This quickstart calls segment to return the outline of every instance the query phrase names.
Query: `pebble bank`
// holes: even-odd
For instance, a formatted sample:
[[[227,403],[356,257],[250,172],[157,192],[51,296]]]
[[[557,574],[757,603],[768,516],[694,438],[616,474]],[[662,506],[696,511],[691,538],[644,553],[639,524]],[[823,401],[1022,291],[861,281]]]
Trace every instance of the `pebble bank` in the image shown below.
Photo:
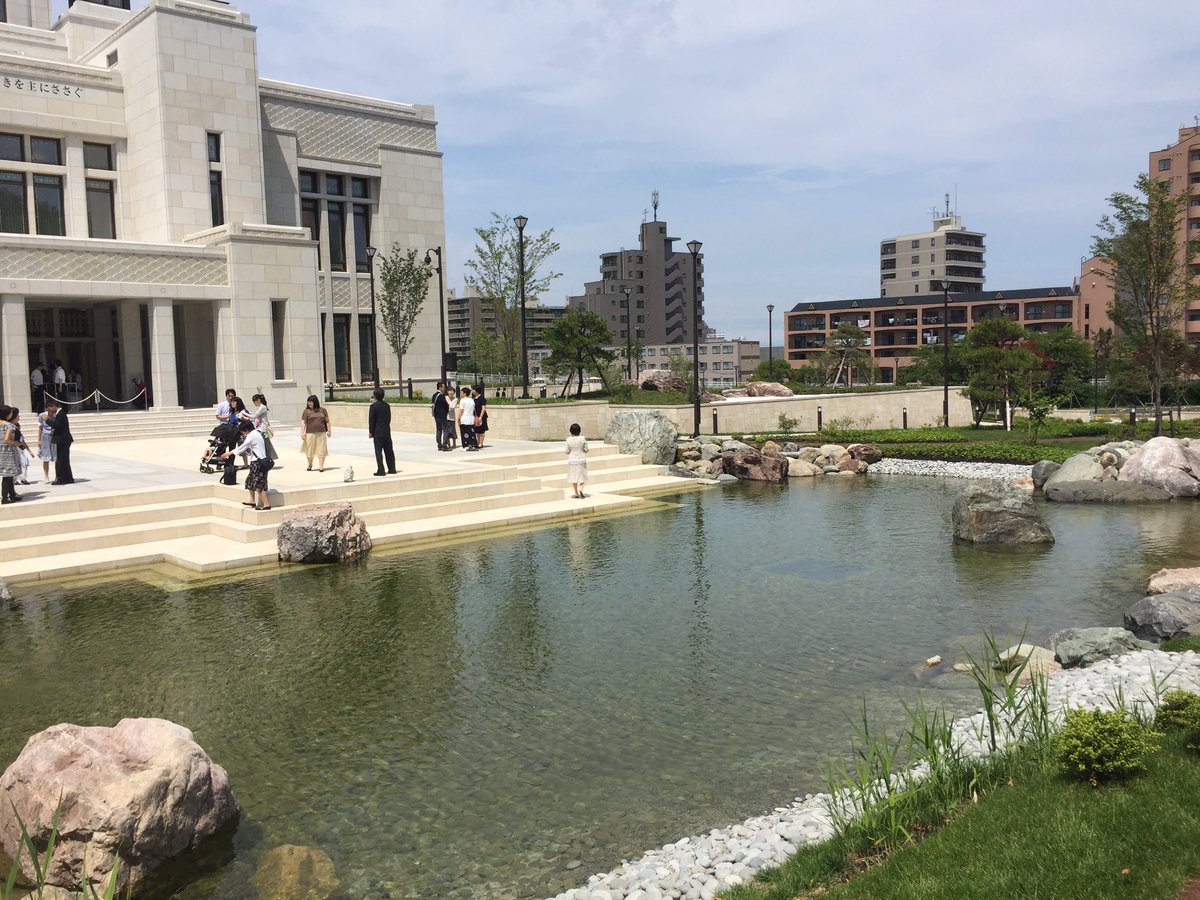
[[[869,475],[910,475],[976,479],[985,478],[1010,480],[1030,475],[1031,466],[1025,465],[992,463],[894,459],[885,458],[869,467]]]
[[[718,891],[750,880],[760,868],[780,864],[798,848],[833,836],[829,794],[808,794],[769,813],[695,837],[686,837],[647,853],[635,861],[627,861],[611,872],[590,876],[586,885],[557,895],[556,900],[665,900],[671,898],[710,900]],[[1121,699],[1127,707],[1153,707],[1164,691],[1176,689],[1200,692],[1200,656],[1192,652],[1170,653],[1155,650],[1135,652],[1118,658],[1103,660],[1091,667],[1065,670],[1050,678],[1048,692],[1051,713],[1060,720],[1065,708],[1110,708]],[[984,754],[988,744],[983,710],[955,721],[955,733],[967,753]],[[1009,466],[1022,474],[1027,474],[1028,467]],[[989,477],[973,474],[952,477]]]

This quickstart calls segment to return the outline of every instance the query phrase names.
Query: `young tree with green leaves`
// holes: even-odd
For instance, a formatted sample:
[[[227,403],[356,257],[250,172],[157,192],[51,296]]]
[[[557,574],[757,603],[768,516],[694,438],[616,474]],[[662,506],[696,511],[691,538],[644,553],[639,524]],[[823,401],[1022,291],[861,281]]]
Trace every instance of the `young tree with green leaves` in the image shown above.
[[[503,358],[511,384],[515,384],[520,374],[521,285],[519,231],[512,219],[493,212],[490,226],[475,228],[479,240],[474,247],[474,257],[466,262],[467,282],[484,297],[495,301],[496,332],[504,345]],[[548,290],[552,281],[562,275],[552,271],[539,275],[539,270],[561,246],[553,239],[553,228],[536,235],[526,234],[524,242],[524,292],[526,304],[532,303]]]
[[[831,373],[827,379],[827,384],[835,385],[844,378],[846,386],[850,386],[850,371],[853,366],[871,365],[870,352],[866,350],[868,338],[866,331],[851,322],[843,322],[828,336],[824,360],[827,370]],[[870,380],[874,381],[873,366]]]
[[[586,373],[592,371],[600,377],[607,391],[612,391],[608,381],[608,365],[616,359],[616,353],[605,348],[612,343],[613,335],[604,319],[594,312],[578,307],[569,307],[563,316],[546,327],[541,336],[551,352],[542,365],[549,373],[567,375],[561,395],[567,395],[573,376],[578,375],[578,395],[582,394]]]
[[[398,359],[398,383],[403,384],[403,359],[413,340],[413,327],[425,301],[432,270],[426,263],[418,262],[416,249],[405,250],[394,243],[389,254],[380,256],[379,271],[379,289],[377,293],[377,308],[380,319],[380,331]]]
[[[753,372],[752,379],[758,381],[764,381],[784,383],[795,380],[794,369],[786,359],[767,359],[760,362]]]
[[[1099,271],[1114,287],[1114,298],[1107,312],[1114,325],[1136,353],[1146,358],[1151,398],[1155,413],[1154,434],[1162,434],[1163,385],[1177,374],[1180,356],[1176,350],[1179,328],[1190,303],[1200,298],[1200,291],[1191,270],[1199,242],[1179,237],[1191,195],[1189,191],[1172,197],[1168,183],[1145,173],[1138,176],[1135,194],[1116,192],[1107,199],[1113,210],[1099,221],[1100,234],[1094,237],[1093,253],[1107,261],[1107,267]]]
[[[1004,317],[998,317],[981,320],[968,331],[961,357],[967,372],[967,386],[962,393],[972,402],[975,428],[979,426],[988,409],[994,405],[1000,407],[1004,415],[1006,430],[1011,428],[1010,408],[1013,400],[1020,396],[1022,390],[1028,388],[1031,375],[1040,368],[1040,358],[1025,346],[1028,336],[1023,327],[1015,321]]]
[[[1033,351],[1042,358],[1042,366],[1045,370],[1043,392],[1055,406],[1078,406],[1085,399],[1088,386],[1093,374],[1093,354],[1090,342],[1069,326],[1058,330],[1033,336]]]

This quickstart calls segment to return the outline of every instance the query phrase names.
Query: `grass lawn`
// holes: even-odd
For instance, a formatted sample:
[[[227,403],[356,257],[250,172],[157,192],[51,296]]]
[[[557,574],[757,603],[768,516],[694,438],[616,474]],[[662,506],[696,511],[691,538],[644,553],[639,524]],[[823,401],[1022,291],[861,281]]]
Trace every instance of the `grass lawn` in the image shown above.
[[[977,804],[965,807],[951,824],[915,845],[906,846],[847,881],[841,882],[848,858],[835,842],[803,849],[785,865],[766,875],[768,882],[749,884],[721,894],[727,900],[789,900],[799,897],[937,900],[1020,898],[1099,900],[1106,898],[1174,899],[1188,876],[1200,867],[1200,755],[1186,748],[1187,735],[1172,733],[1162,741],[1162,751],[1150,757],[1147,772],[1128,781],[1093,787],[1032,766],[1011,785],[995,789]]]

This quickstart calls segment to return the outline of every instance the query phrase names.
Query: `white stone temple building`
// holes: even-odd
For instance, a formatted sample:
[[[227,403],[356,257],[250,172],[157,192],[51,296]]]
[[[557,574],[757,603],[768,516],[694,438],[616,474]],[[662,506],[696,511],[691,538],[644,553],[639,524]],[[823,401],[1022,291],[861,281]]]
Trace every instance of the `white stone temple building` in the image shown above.
[[[219,0],[151,0],[131,11],[128,0],[73,0],[68,11],[52,23],[50,0],[0,0],[0,400],[28,409],[32,368],[59,360],[79,381],[82,396],[97,390],[114,401],[131,398],[134,379],[145,379],[156,408],[209,406],[231,385],[248,401],[255,391],[266,393],[277,421],[294,419],[309,393],[322,396],[325,382],[370,381],[372,372],[368,245],[387,253],[394,243],[423,252],[444,245],[442,167],[432,106],[383,101],[259,78],[255,28],[246,14]],[[435,278],[404,361],[404,376],[434,377],[440,365],[441,327]],[[396,379],[396,359],[380,336],[379,365],[383,379]]]

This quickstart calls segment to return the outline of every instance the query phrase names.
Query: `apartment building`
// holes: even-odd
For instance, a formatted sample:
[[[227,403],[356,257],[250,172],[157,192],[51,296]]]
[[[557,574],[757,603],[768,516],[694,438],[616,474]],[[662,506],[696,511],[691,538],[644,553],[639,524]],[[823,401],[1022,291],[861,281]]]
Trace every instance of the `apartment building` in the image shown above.
[[[693,340],[693,310],[699,314],[699,339],[704,340],[705,328],[703,320],[703,253],[697,255],[697,271],[693,271],[692,254],[685,248],[676,250],[675,245],[679,238],[668,236],[666,223],[655,220],[641,224],[637,249],[603,253],[600,262],[600,280],[586,283],[583,295],[567,297],[567,305],[588,309],[600,315],[623,343],[629,336],[647,345],[670,344],[691,344]]]
[[[760,362],[760,341],[741,338],[729,339],[719,335],[713,335],[698,345],[701,384],[713,388],[732,387],[747,381]],[[693,345],[665,344],[644,346],[642,357],[638,362],[638,374],[648,370],[668,368],[670,357],[677,356],[692,359]]]
[[[1000,291],[924,294],[918,296],[871,298],[796,304],[785,316],[786,357],[793,367],[811,364],[825,353],[829,336],[844,322],[852,323],[867,332],[867,348],[879,369],[878,379],[883,383],[895,383],[899,369],[911,364],[913,351],[922,346],[940,345],[944,340],[962,341],[971,326],[988,318],[1005,317],[1020,323],[1029,333],[1046,333],[1069,326],[1088,337],[1093,329],[1110,325],[1103,302],[1103,289],[1094,283],[1084,297],[1078,281],[1068,286]],[[1088,284],[1100,281],[1093,277]]]
[[[466,287],[461,294],[452,289],[447,300],[448,349],[455,354],[460,362],[470,358],[471,342],[474,335],[481,332],[498,333],[493,299],[482,296],[474,288]],[[542,335],[545,329],[565,313],[567,307],[543,305],[535,300],[529,300],[526,306],[526,341],[530,359],[530,376],[541,375],[539,364],[549,353]]]
[[[1179,240],[1200,241],[1200,123],[1191,126],[1181,125],[1178,130],[1178,138],[1175,143],[1163,149],[1149,153],[1149,172],[1152,177],[1156,177],[1167,182],[1174,197],[1185,193],[1190,197],[1180,229]],[[1186,313],[1183,325],[1184,335],[1189,342],[1200,343],[1200,302],[1194,302]],[[1193,261],[1193,274],[1200,278],[1200,261]]]
[[[966,230],[959,215],[951,214],[948,199],[945,214],[934,217],[932,231],[900,236],[880,242],[880,297],[901,297],[942,293],[942,281],[949,281],[951,293],[963,293],[982,290],[985,280],[985,233]]]
[[[82,375],[84,395],[99,389],[105,406],[120,408],[136,378],[145,378],[155,407],[202,407],[212,404],[225,386],[266,393],[278,418],[290,420],[325,381],[368,381],[373,364],[369,248],[444,246],[442,171],[433,107],[381,100],[260,78],[255,27],[247,14],[219,0],[149,0],[133,11],[128,2],[78,0],[53,22],[50,0],[5,0],[0,3],[0,267],[5,276],[0,301],[0,397],[28,407],[31,367],[57,359]],[[415,326],[415,341],[405,360],[405,373],[432,377],[439,370],[440,320],[435,285]],[[379,369],[394,373],[397,363],[381,337]]]

